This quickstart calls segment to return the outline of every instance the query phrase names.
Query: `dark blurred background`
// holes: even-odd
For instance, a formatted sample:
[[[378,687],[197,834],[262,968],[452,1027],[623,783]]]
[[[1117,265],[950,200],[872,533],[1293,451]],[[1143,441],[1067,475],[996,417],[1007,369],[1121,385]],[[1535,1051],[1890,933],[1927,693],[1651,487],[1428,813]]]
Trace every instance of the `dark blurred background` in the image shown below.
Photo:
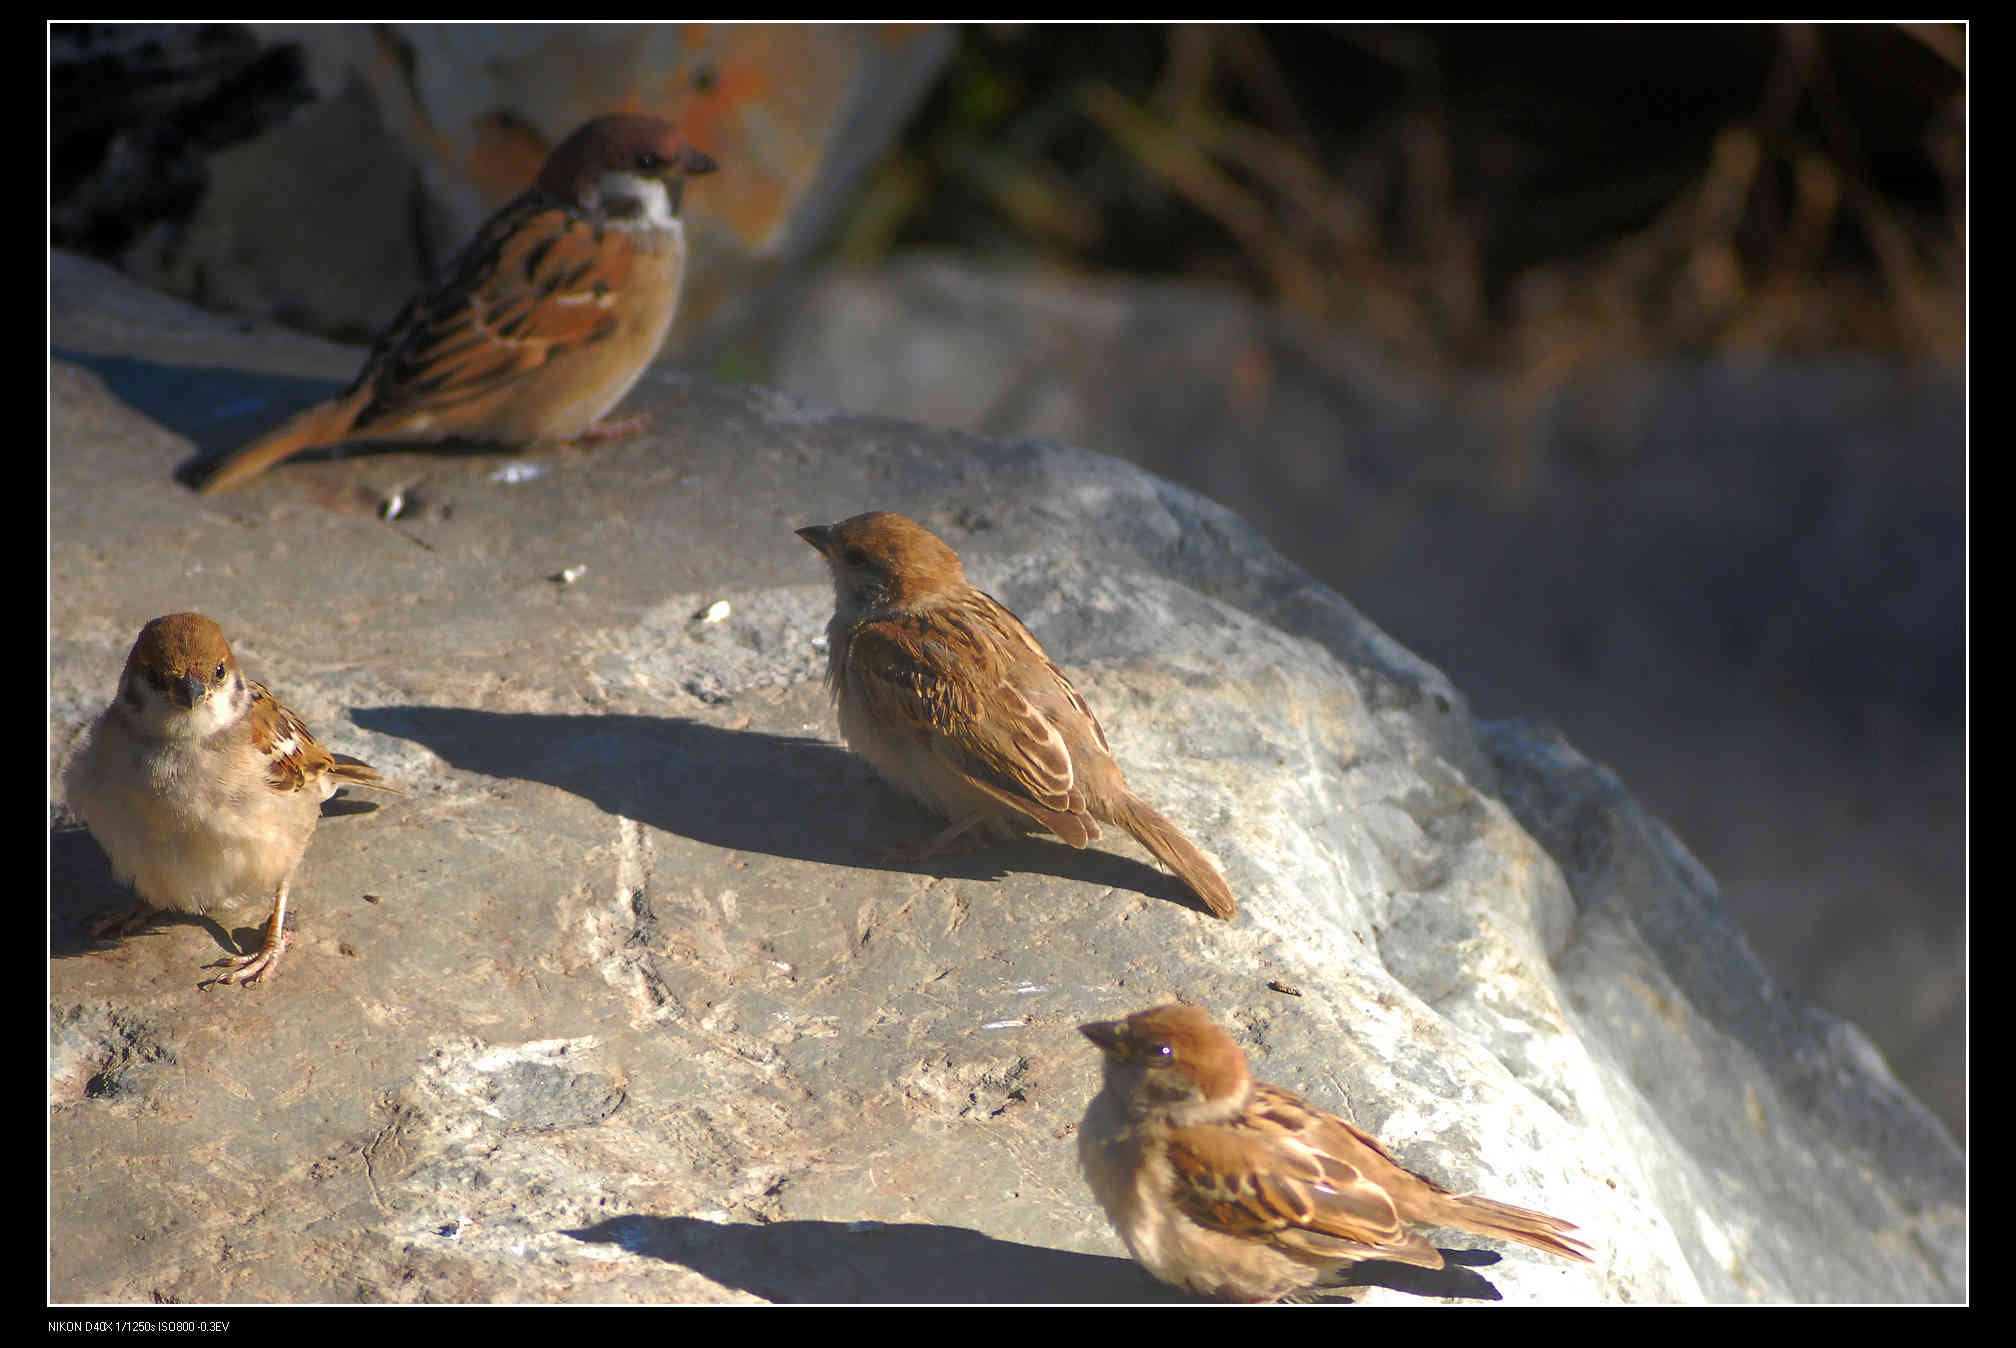
[[[955,28],[649,30],[681,77],[682,116],[725,169],[692,197],[694,244],[719,289],[693,296],[676,359],[822,402],[1009,436],[1047,435],[1132,459],[1225,502],[1402,642],[1445,669],[1484,717],[1539,716],[1616,772],[1706,864],[1766,965],[1795,992],[1856,1022],[1965,1141],[1965,482],[1966,30],[1957,24],[1614,25],[997,25]],[[447,119],[410,95],[470,33],[384,24],[329,32],[277,26],[58,25],[51,29],[52,240],[194,299],[362,340],[465,233],[481,182],[393,209],[413,260],[373,265],[392,300],[346,279],[347,312],[262,273],[243,235],[218,246],[216,216],[242,222],[282,191],[257,148],[363,102],[371,145],[426,141]],[[760,209],[753,112],[803,129],[797,184]],[[521,115],[482,110],[469,163],[517,165],[541,143]],[[584,39],[518,31],[511,70],[551,70]],[[787,93],[852,60],[856,83],[815,108],[786,109]]]
[[[1964,40],[1955,26],[1048,26],[965,29],[950,68],[873,175],[833,246],[841,258],[876,265],[894,250],[934,245],[1063,268],[1223,281],[1311,323],[1351,323],[1412,365],[1558,370],[1565,359],[1724,350],[1875,351],[1951,361],[1961,355],[1965,145]]]

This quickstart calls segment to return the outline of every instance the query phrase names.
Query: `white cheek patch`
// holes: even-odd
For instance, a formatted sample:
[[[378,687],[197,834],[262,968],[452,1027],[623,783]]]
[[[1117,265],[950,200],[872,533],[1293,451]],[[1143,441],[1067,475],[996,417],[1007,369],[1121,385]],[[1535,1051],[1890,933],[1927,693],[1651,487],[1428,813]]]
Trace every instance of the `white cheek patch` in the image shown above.
[[[604,174],[597,184],[596,195],[613,229],[675,231],[681,227],[672,210],[669,190],[664,182],[626,173]]]

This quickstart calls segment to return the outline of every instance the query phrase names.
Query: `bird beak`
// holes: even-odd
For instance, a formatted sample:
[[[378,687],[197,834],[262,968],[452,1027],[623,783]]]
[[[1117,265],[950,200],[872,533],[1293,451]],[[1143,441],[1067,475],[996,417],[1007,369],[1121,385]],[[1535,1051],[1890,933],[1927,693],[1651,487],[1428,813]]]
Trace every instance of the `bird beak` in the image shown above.
[[[676,217],[681,213],[686,178],[715,172],[717,167],[711,157],[688,145],[676,156],[666,161],[662,175],[667,191],[672,212]]]
[[[1079,1025],[1079,1030],[1104,1053],[1119,1055],[1122,1051],[1125,1027],[1123,1022],[1094,1022]]]
[[[192,708],[194,703],[202,698],[205,692],[205,686],[201,678],[194,671],[183,673],[179,678],[171,679],[166,688],[171,701],[184,709]]]
[[[823,526],[815,525],[801,528],[794,532],[823,556],[831,556],[833,526]]]

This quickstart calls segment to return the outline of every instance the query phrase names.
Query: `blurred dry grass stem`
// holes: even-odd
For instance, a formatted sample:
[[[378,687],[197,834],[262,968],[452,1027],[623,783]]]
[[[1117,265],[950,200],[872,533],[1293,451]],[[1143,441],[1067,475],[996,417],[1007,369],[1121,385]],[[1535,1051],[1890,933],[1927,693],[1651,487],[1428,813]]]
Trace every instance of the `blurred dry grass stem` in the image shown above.
[[[1489,224],[1468,215],[1450,158],[1447,109],[1434,91],[1392,122],[1385,175],[1352,175],[1384,186],[1386,199],[1370,199],[1321,162],[1281,79],[1252,30],[1235,27],[1181,28],[1171,34],[1166,75],[1147,107],[1100,83],[1083,90],[1084,109],[1144,170],[1235,238],[1279,308],[1316,324],[1352,323],[1421,370],[1487,367],[1507,377],[1504,411],[1513,427],[1526,426],[1555,389],[1604,367],[1664,353],[1878,348],[1958,362],[1964,347],[1964,200],[1949,200],[1946,233],[1922,228],[1872,189],[1832,81],[1823,29],[1787,24],[1755,117],[1723,127],[1699,175],[1644,227],[1583,256],[1543,262],[1502,280],[1507,302],[1494,307],[1487,294],[1485,248]],[[1230,115],[1214,75],[1235,66],[1267,115],[1260,122]],[[1906,30],[1959,68],[1964,56],[1952,30],[1918,25]],[[1874,259],[1873,271],[1839,262],[1839,235],[1857,229]],[[1809,104],[1823,133],[1817,142],[1796,131],[1794,113]],[[1964,104],[1950,128],[1964,128]],[[1516,479],[1523,464],[1501,465]]]
[[[1544,159],[1555,147],[1495,130],[1473,91],[1452,86],[1444,30],[1425,25],[1263,29],[1243,24],[1179,24],[1156,30],[1160,67],[1147,79],[1090,75],[1046,83],[999,81],[979,100],[989,120],[939,145],[936,165],[900,164],[876,190],[913,205],[933,168],[961,180],[1043,257],[1061,266],[1096,266],[1088,252],[1124,250],[1116,215],[1167,198],[1148,218],[1178,225],[1168,210],[1193,211],[1221,229],[1233,252],[1200,247],[1185,263],[1194,272],[1249,282],[1281,310],[1313,324],[1356,326],[1417,370],[1506,372],[1527,404],[1590,367],[1665,353],[1871,349],[1958,360],[1964,341],[1966,90],[1925,132],[1924,156],[1946,181],[1944,218],[1930,218],[1878,192],[1837,87],[1829,27],[1795,23],[1769,28],[1768,72],[1749,112],[1725,121],[1697,166],[1620,149],[1614,165],[1547,159],[1548,196],[1515,174],[1494,200],[1475,175],[1491,155]],[[1304,36],[1360,52],[1408,93],[1358,128],[1312,128],[1308,107],[1333,108],[1337,91],[1309,84],[1308,63],[1285,62]],[[1097,128],[1130,176],[1096,160],[1067,172],[1052,157],[1076,118]],[[1888,29],[1964,73],[1964,34],[1948,25],[1902,24]],[[1581,222],[1627,214],[1640,200],[1643,225],[1570,247]],[[864,261],[894,228],[860,228],[846,251]],[[1861,25],[1855,39],[1881,38],[1885,27]]]
[[[1801,25],[1672,30],[1706,44],[1683,52],[1651,29],[1523,28],[1503,35],[1417,25],[1278,27],[1220,24],[1130,29],[1064,48],[1034,27],[991,34],[927,152],[898,156],[859,210],[844,252],[869,262],[901,234],[905,213],[947,208],[948,184],[985,206],[990,241],[1065,269],[1156,266],[1247,285],[1301,324],[1360,332],[1419,373],[1494,375],[1512,425],[1526,424],[1564,384],[1654,356],[1859,350],[1956,363],[1965,349],[1965,32],[1951,25]],[[1900,144],[1909,158],[1911,130],[1898,118],[1924,118],[1909,190],[1895,187]],[[1887,179],[1874,169],[1857,128],[1884,133]],[[1591,62],[1668,62],[1635,86],[1631,66],[1594,73]],[[1703,69],[1702,51],[1742,60]]]
[[[1149,108],[1099,84],[1085,90],[1085,109],[1148,173],[1224,227],[1248,253],[1282,309],[1322,323],[1349,317],[1417,361],[1505,365],[1549,385],[1587,361],[1678,349],[1888,345],[1955,359],[1964,335],[1958,323],[1962,256],[1915,230],[1867,184],[1829,77],[1822,29],[1790,24],[1781,30],[1781,55],[1755,120],[1724,127],[1700,176],[1648,226],[1588,256],[1531,267],[1508,281],[1509,312],[1495,313],[1485,297],[1484,227],[1466,218],[1451,167],[1444,110],[1433,98],[1398,119],[1393,149],[1399,200],[1367,200],[1318,161],[1284,94],[1266,101],[1283,111],[1263,124],[1225,114],[1209,74],[1238,56],[1251,65],[1256,37],[1244,28],[1184,28],[1171,35],[1169,74]],[[1845,206],[1880,267],[1873,285],[1825,268]],[[1828,144],[1810,144],[1791,130],[1792,114],[1803,99],[1816,104]],[[1950,30],[1917,26],[1909,32],[1957,64],[1961,54]],[[1396,210],[1404,224],[1397,238],[1383,238],[1374,223]],[[1796,186],[1786,202],[1767,179],[1781,168]],[[1948,210],[1957,236],[1965,211],[1957,199]],[[1247,85],[1276,90],[1281,81],[1249,75]]]

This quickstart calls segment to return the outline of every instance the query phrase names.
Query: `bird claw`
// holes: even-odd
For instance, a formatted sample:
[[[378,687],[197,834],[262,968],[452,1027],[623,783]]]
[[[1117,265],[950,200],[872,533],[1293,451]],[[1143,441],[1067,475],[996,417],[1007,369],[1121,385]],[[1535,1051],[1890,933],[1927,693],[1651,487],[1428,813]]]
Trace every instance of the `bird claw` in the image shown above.
[[[628,438],[644,432],[649,428],[651,417],[649,413],[639,413],[630,416],[596,422],[576,437],[578,442],[587,442]]]
[[[256,983],[269,975],[276,975],[282,957],[291,944],[291,932],[283,932],[278,942],[268,942],[254,955],[226,957],[204,967],[229,969],[226,973],[220,974],[202,984],[205,988],[218,983],[233,985]]]
[[[932,837],[914,845],[885,847],[878,850],[883,860],[894,864],[913,865],[938,856],[961,854],[982,849],[991,843],[984,829],[974,827],[981,821],[977,815],[956,823]]]
[[[152,911],[152,905],[142,902],[131,908],[108,914],[100,914],[90,919],[90,932],[93,938],[102,940],[116,938],[145,925]]]

